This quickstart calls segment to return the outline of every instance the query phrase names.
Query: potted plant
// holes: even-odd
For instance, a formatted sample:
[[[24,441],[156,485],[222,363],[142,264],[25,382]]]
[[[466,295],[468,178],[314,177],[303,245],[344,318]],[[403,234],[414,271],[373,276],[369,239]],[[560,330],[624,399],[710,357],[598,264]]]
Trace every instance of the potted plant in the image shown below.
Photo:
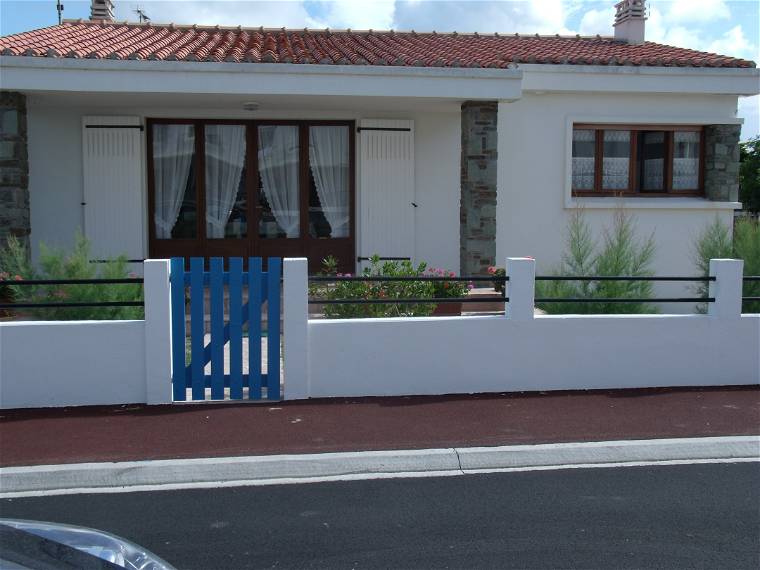
[[[469,290],[473,288],[472,283],[460,281],[437,280],[431,282],[434,290],[434,297],[439,298],[463,298],[467,296]],[[446,302],[438,303],[433,312],[433,316],[444,316],[461,315],[462,306],[461,302]],[[453,271],[449,271],[439,268],[431,268],[426,273],[427,276],[438,277],[454,277],[457,275]]]

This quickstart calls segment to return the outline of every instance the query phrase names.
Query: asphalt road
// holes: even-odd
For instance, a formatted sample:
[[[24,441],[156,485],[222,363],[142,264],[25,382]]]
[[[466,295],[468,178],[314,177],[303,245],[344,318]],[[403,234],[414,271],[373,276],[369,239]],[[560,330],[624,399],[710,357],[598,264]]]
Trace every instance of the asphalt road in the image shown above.
[[[146,546],[181,569],[312,568],[688,568],[757,569],[760,565],[760,463],[563,470],[434,478],[363,481],[238,488],[30,498],[0,501],[0,516],[75,523],[107,530]]]

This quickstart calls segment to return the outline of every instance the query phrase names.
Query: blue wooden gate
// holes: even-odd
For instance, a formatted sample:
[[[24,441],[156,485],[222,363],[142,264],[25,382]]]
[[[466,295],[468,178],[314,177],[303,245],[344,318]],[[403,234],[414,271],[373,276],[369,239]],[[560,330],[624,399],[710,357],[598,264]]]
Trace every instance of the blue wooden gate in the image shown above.
[[[241,400],[246,397],[252,400],[279,400],[281,396],[280,365],[280,294],[281,258],[268,258],[267,271],[262,271],[262,258],[249,258],[247,271],[243,270],[243,258],[229,258],[227,272],[222,258],[210,258],[209,271],[204,270],[204,258],[191,258],[189,272],[186,268],[184,258],[171,258],[172,356],[173,400],[187,401],[189,389],[191,401],[206,400],[209,391],[211,400]],[[262,305],[267,302],[267,372],[262,374]],[[210,342],[206,342],[204,321],[206,288],[209,292]],[[247,374],[244,374],[243,342],[246,329],[248,341]],[[224,314],[225,285],[228,293],[229,307],[227,323]],[[229,367],[225,372],[225,346],[229,342]],[[189,336],[186,330],[187,310],[191,318]],[[211,374],[206,374],[205,369],[209,362]],[[243,295],[247,289],[247,303]]]

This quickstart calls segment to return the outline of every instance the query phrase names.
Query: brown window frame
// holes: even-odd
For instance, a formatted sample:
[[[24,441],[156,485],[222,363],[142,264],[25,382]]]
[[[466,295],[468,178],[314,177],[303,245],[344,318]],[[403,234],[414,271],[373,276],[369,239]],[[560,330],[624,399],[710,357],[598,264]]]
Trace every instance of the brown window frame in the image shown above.
[[[194,256],[207,258],[215,256],[230,257],[307,256],[310,260],[310,270],[318,270],[322,258],[335,253],[342,271],[354,271],[356,257],[356,171],[355,120],[280,120],[148,118],[146,122],[147,135],[146,142],[147,164],[149,253],[151,257]],[[153,154],[153,125],[159,124],[194,124],[195,142],[194,164],[197,217],[196,238],[156,238],[155,219],[155,188]],[[247,229],[245,238],[208,238],[206,234],[205,211],[206,202],[205,179],[205,125],[221,124],[242,125],[246,127],[246,197]],[[300,222],[298,238],[264,238],[259,236],[259,209],[260,177],[258,169],[258,152],[249,149],[258,149],[258,127],[263,125],[286,125],[299,127],[299,188]],[[346,126],[349,130],[349,236],[342,238],[320,238],[311,236],[309,230],[309,130],[310,126]]]
[[[573,130],[595,130],[594,183],[594,189],[578,189],[572,188],[572,196],[577,197],[689,197],[704,197],[705,142],[704,137],[704,127],[699,125],[627,124],[599,124],[577,123],[573,125]],[[661,192],[644,192],[640,191],[636,164],[639,133],[645,131],[664,131],[666,148],[664,171],[664,179],[665,190]],[[627,189],[611,190],[603,190],[602,186],[603,174],[603,142],[605,130],[617,130],[630,131],[631,135],[630,143],[631,149],[629,160],[629,180]],[[674,143],[674,132],[700,132],[698,189],[672,190]],[[572,181],[572,170],[570,174]]]

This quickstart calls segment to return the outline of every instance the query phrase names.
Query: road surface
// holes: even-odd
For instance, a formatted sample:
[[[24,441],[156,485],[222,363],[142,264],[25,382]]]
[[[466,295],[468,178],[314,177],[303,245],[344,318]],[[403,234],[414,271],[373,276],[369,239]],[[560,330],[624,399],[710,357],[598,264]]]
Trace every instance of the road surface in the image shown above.
[[[196,490],[57,496],[0,501],[1,516],[71,523],[108,530],[145,546],[181,569],[312,568],[702,568],[757,569],[760,565],[760,463],[694,465],[556,470],[430,478],[381,480]]]

